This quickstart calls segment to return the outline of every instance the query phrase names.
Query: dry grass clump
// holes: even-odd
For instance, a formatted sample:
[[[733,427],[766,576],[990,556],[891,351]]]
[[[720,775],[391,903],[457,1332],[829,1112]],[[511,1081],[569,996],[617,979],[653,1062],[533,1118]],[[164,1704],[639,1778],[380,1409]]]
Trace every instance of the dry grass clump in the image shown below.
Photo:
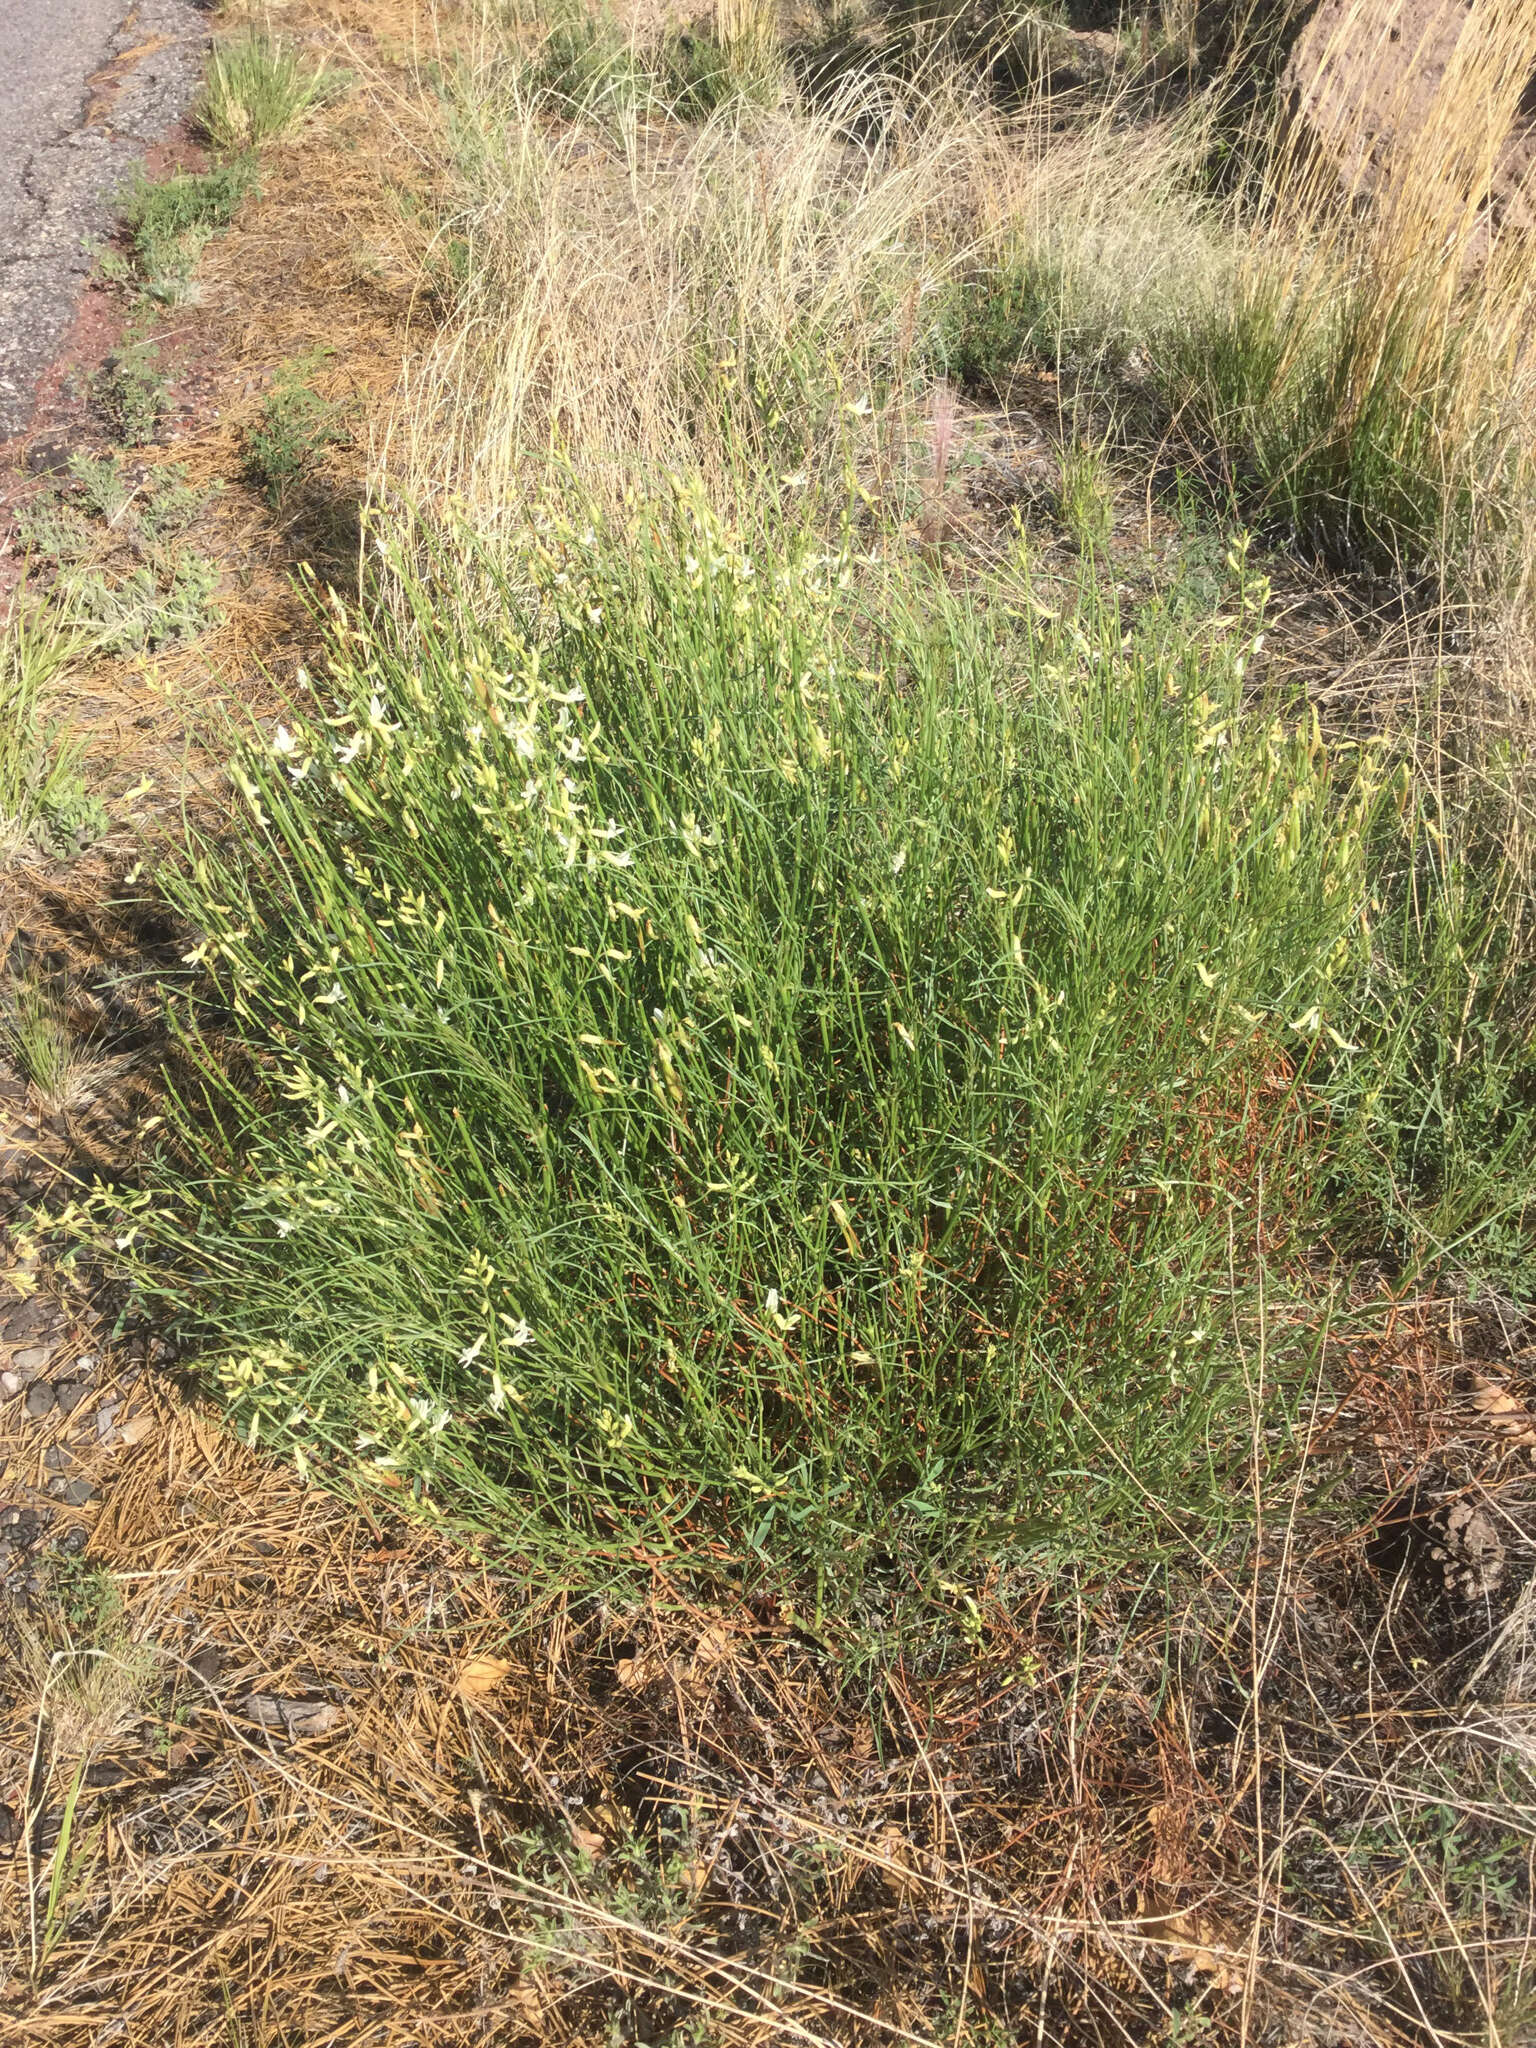
[[[1536,63],[1536,16],[1519,0],[1495,0],[1470,12],[1437,78],[1411,63],[1402,68],[1394,102],[1371,109],[1372,128],[1396,139],[1374,155],[1355,143],[1337,120],[1319,137],[1300,123],[1283,140],[1232,289],[1198,300],[1164,343],[1165,378],[1195,436],[1213,439],[1232,462],[1236,494],[1279,516],[1336,566],[1393,575],[1459,600],[1528,589],[1536,559],[1536,449],[1536,271],[1520,209],[1493,203],[1494,185]],[[1311,97],[1325,103],[1342,76],[1360,94],[1376,48],[1388,49],[1400,8],[1363,1],[1341,12],[1326,46],[1315,53]]]
[[[712,498],[771,499],[785,479],[840,478],[851,448],[883,475],[948,359],[957,305],[990,292],[996,270],[1025,263],[1049,281],[1055,307],[1037,353],[1054,359],[1066,328],[1138,333],[1150,302],[1171,306],[1188,276],[1224,259],[1189,185],[1203,130],[1198,118],[1126,135],[1111,110],[1072,117],[1046,102],[1007,122],[962,77],[937,73],[916,84],[864,70],[814,102],[726,99],[701,122],[681,126],[665,101],[619,119],[600,79],[577,101],[549,83],[521,45],[486,40],[459,79],[454,166],[441,233],[458,278],[449,331],[416,372],[387,460],[389,474],[415,496],[440,502],[447,488],[484,520],[530,498],[533,473],[553,455],[610,502],[647,475],[701,475]]]

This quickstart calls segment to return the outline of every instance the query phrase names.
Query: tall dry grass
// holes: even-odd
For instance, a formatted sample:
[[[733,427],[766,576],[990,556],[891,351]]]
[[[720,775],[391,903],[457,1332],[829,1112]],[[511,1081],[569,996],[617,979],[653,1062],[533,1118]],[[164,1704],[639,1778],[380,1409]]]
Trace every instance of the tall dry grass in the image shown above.
[[[1263,196],[1245,227],[1235,279],[1194,302],[1159,348],[1167,386],[1193,435],[1224,449],[1241,492],[1277,513],[1337,567],[1390,573],[1460,600],[1528,592],[1536,556],[1536,277],[1529,227],[1500,177],[1536,57],[1536,12],[1520,0],[1494,0],[1467,13],[1458,35],[1428,34],[1406,59],[1391,55],[1416,20],[1398,0],[1359,0],[1304,51],[1300,119],[1278,139]]]
[[[702,123],[680,125],[665,100],[635,94],[631,73],[587,75],[580,105],[546,77],[525,42],[487,34],[459,77],[452,186],[441,230],[462,252],[458,298],[445,337],[418,368],[388,451],[389,472],[411,497],[440,502],[451,492],[493,522],[528,499],[530,478],[553,456],[606,503],[663,474],[698,476],[716,502],[773,496],[782,477],[842,477],[854,442],[864,454],[906,434],[943,367],[942,334],[957,294],[984,294],[997,267],[1025,260],[1051,276],[1063,319],[1136,335],[1228,260],[1219,218],[1193,189],[1209,112],[1128,132],[1113,105],[1071,120],[1047,100],[1007,120],[957,71],[904,81],[867,71],[815,102],[729,93]],[[749,34],[731,15],[721,21],[728,48]]]

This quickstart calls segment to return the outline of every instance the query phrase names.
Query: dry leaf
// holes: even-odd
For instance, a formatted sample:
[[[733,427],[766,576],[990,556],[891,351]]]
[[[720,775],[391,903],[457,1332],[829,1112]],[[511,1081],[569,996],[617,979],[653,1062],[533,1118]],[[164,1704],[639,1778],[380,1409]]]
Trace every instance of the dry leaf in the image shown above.
[[[596,1858],[602,1856],[606,1849],[606,1842],[602,1835],[571,1821],[570,1831],[573,1842],[576,1848]]]
[[[469,1659],[460,1672],[457,1683],[457,1690],[462,1697],[475,1698],[489,1692],[506,1678],[513,1668],[510,1661],[488,1655],[482,1654]]]
[[[1219,1956],[1210,1945],[1215,1932],[1203,1918],[1182,1912],[1177,1912],[1142,1921],[1144,1930],[1163,1947],[1165,1958],[1169,1965],[1210,1979],[1218,1992],[1230,1995],[1239,1995],[1245,1986],[1242,1974]]]
[[[1482,1375],[1473,1375],[1472,1405],[1480,1415],[1499,1435],[1521,1444],[1536,1444],[1536,1419],[1504,1383]]]
[[[732,1640],[731,1631],[719,1626],[712,1626],[704,1631],[698,1640],[694,1652],[693,1667],[696,1672],[707,1670],[724,1659],[730,1651]]]
[[[128,1416],[118,1427],[118,1438],[123,1445],[131,1447],[145,1439],[154,1429],[154,1418],[146,1413],[141,1412]]]
[[[667,1674],[669,1667],[665,1661],[648,1654],[643,1654],[636,1657],[619,1659],[615,1668],[615,1675],[620,1688],[631,1691],[639,1690]]]
[[[282,1728],[292,1738],[299,1739],[322,1735],[331,1731],[342,1718],[341,1708],[322,1702],[289,1700],[253,1693],[243,1702],[243,1711],[248,1718],[267,1728]]]

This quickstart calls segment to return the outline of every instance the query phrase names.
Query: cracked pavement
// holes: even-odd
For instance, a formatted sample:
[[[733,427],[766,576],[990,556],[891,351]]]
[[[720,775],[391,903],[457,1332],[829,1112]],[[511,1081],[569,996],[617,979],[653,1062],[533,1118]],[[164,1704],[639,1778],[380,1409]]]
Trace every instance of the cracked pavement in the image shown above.
[[[0,8],[0,441],[25,430],[31,416],[38,379],[60,350],[94,259],[92,245],[111,228],[114,197],[149,146],[169,135],[196,95],[208,35],[206,17],[191,0],[141,0],[125,12],[125,0],[11,0]]]

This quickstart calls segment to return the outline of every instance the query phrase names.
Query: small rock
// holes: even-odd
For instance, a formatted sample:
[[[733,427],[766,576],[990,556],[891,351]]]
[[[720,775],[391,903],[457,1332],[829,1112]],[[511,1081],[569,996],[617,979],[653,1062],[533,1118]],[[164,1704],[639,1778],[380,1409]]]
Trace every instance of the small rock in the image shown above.
[[[36,475],[61,473],[68,470],[73,452],[68,442],[61,439],[47,439],[37,443],[27,452],[26,465],[29,472]]]
[[[189,1659],[189,1669],[209,1685],[218,1678],[224,1661],[223,1652],[216,1646],[209,1645],[197,1652]]]
[[[67,1452],[62,1446],[54,1445],[47,1450],[44,1457],[44,1468],[54,1473],[70,1471],[73,1462]]]
[[[93,1790],[113,1787],[128,1781],[132,1774],[121,1766],[109,1761],[100,1761],[87,1767],[84,1780],[85,1785]]]
[[[137,1444],[150,1434],[154,1426],[152,1417],[144,1413],[138,1413],[129,1416],[122,1424],[119,1432],[122,1442],[130,1447]]]
[[[55,1397],[58,1408],[66,1416],[72,1414],[84,1396],[86,1389],[78,1382],[69,1382],[55,1385]]]
[[[22,1374],[30,1376],[46,1369],[57,1348],[54,1344],[29,1347],[16,1352],[12,1361],[13,1369]]]
[[[21,1390],[23,1383],[19,1376],[11,1370],[0,1372],[0,1391],[8,1398],[12,1397]]]
[[[101,1404],[96,1415],[96,1429],[98,1440],[107,1441],[112,1436],[116,1417],[121,1404],[115,1400]]]
[[[0,1804],[0,1845],[8,1845],[16,1840],[20,1831],[15,1813],[9,1805]]]
[[[9,1310],[0,1326],[0,1336],[9,1344],[16,1345],[34,1341],[52,1331],[59,1321],[55,1304],[43,1296],[33,1296]]]
[[[53,1388],[45,1382],[37,1382],[28,1388],[25,1404],[25,1412],[29,1418],[38,1419],[46,1416],[53,1410],[55,1400]]]
[[[83,1376],[88,1376],[94,1373],[99,1362],[97,1356],[93,1354],[84,1354],[77,1361],[77,1370]]]
[[[81,1507],[89,1503],[95,1496],[95,1488],[85,1479],[76,1477],[65,1481],[60,1496],[68,1506]]]

